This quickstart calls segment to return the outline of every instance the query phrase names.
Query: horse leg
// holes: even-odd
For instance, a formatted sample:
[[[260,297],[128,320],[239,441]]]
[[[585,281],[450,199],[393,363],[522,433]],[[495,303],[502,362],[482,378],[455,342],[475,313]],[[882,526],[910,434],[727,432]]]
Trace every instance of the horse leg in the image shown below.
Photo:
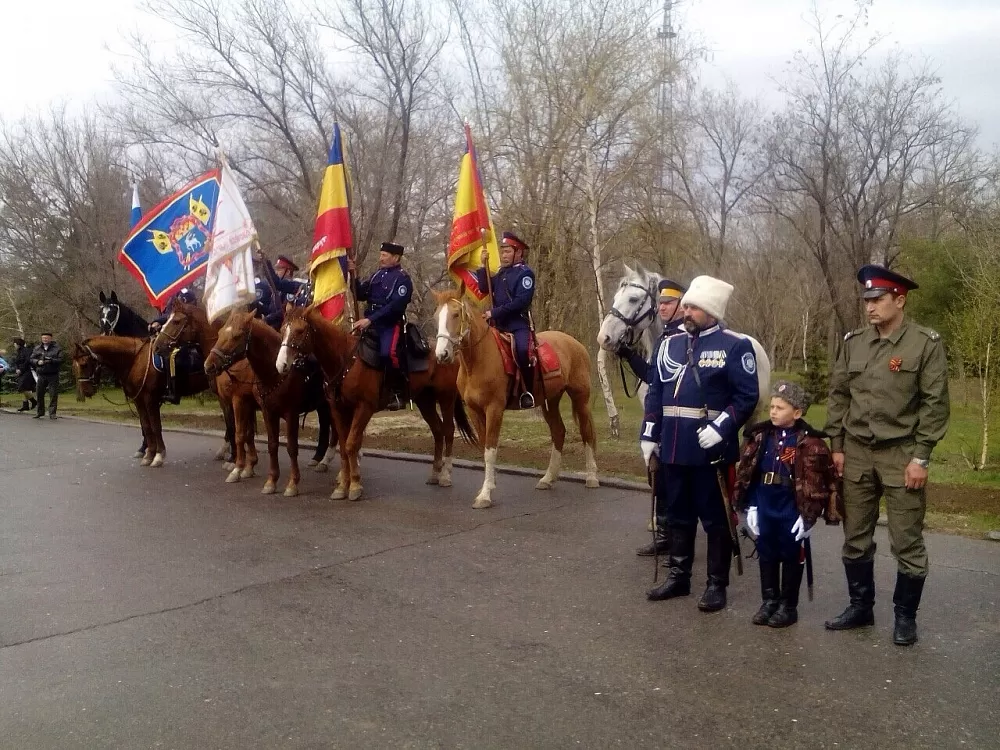
[[[232,405],[235,433],[234,459],[229,474],[226,479],[226,483],[236,483],[241,480],[243,471],[247,465],[246,451],[248,428],[247,421],[247,410],[244,403],[235,399]]]
[[[136,400],[135,404],[140,423],[143,439],[144,450],[135,457],[142,459],[141,466],[147,466],[151,463],[153,456],[151,452],[152,448],[152,431],[148,414],[148,410],[144,400]]]
[[[504,404],[490,404],[485,411],[485,429],[482,433],[484,437],[484,483],[473,504],[473,509],[484,509],[493,506],[492,492],[496,487],[496,467],[499,436],[503,420]]]
[[[454,413],[457,396],[453,393],[449,393],[437,402],[440,410],[444,443],[442,465],[438,484],[442,487],[452,487],[453,446],[455,429],[455,422]]]
[[[431,430],[434,442],[434,455],[431,473],[426,481],[427,485],[439,485],[442,466],[442,458],[444,442],[444,427],[442,421],[437,412],[437,406],[433,395],[425,392],[414,400],[424,420]]]
[[[162,434],[162,427],[160,411],[160,404],[158,399],[149,399],[150,418],[156,455],[150,464],[151,468],[160,468],[164,463],[166,455],[166,450]]]
[[[246,417],[245,422],[247,432],[245,438],[246,465],[241,473],[241,478],[251,478],[255,476],[255,467],[258,462],[258,456],[255,439],[256,433],[256,415],[257,411],[256,402],[253,398],[247,397],[245,400]]]
[[[566,429],[559,410],[559,404],[562,393],[546,400],[546,408],[541,409],[548,426],[552,443],[549,465],[545,474],[536,485],[536,489],[549,490],[559,476],[566,432]]]
[[[320,404],[316,410],[319,424],[319,431],[317,448],[313,456],[307,464],[307,467],[313,468],[318,472],[325,472],[328,466],[323,462],[329,449],[330,431],[330,424],[331,418],[329,412],[329,408],[324,401]]]
[[[219,402],[224,420],[225,428],[225,436],[223,444],[216,453],[214,457],[216,460],[225,462],[235,456],[235,420],[232,402],[224,397],[219,396]]]
[[[334,403],[333,407],[334,425],[337,433],[339,450],[341,462],[336,485],[331,495],[331,500],[341,500],[347,498],[350,487],[350,464],[347,449],[347,441],[346,437],[349,433],[350,427],[353,420],[353,412],[350,406]]]
[[[262,494],[271,494],[275,492],[280,473],[278,454],[280,435],[280,423],[281,415],[272,409],[268,408],[263,410],[263,414],[267,433],[267,438],[269,461],[268,475],[262,490]]]
[[[360,452],[363,444],[364,432],[375,410],[371,402],[360,401],[355,407],[350,430],[347,440],[347,451],[350,473],[350,487],[348,495],[348,500],[355,501],[361,499],[363,488],[360,469]]]
[[[596,488],[600,487],[596,457],[596,432],[590,406],[589,392],[575,391],[569,391],[574,416],[578,424],[582,441],[584,445],[586,478],[585,483],[586,488]]]
[[[301,477],[298,462],[298,445],[299,415],[297,411],[293,409],[286,414],[287,441],[286,448],[290,461],[290,477],[283,494],[287,497],[293,497],[299,494],[298,485]]]

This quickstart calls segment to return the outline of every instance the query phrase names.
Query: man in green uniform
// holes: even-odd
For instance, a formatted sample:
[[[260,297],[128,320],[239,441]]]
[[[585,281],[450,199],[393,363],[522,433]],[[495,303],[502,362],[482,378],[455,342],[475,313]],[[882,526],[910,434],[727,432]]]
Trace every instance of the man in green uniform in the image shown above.
[[[922,532],[926,506],[925,488],[931,451],[947,431],[949,412],[946,353],[938,333],[909,321],[904,314],[906,295],[918,285],[884,267],[869,265],[857,272],[870,326],[847,333],[831,379],[827,431],[832,440],[833,459],[838,474],[844,478],[845,539],[842,553],[851,602],[845,611],[825,626],[834,631],[873,625],[875,529],[881,496],[886,502],[891,550],[899,565],[893,600],[895,616],[893,641],[900,646],[917,642],[916,615],[929,565]]]

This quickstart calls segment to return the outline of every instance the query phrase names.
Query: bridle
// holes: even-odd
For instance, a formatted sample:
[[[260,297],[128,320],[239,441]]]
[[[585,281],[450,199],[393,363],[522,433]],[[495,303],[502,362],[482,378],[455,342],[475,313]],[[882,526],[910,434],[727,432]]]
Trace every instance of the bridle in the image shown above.
[[[456,334],[452,334],[446,331],[437,333],[437,339],[445,339],[457,349],[461,349],[463,344],[469,336],[471,332],[471,326],[470,313],[467,305],[462,300],[450,300],[444,304],[449,305],[453,301],[459,306],[459,329]],[[489,334],[489,326],[487,327],[486,333],[476,341],[472,343],[470,348],[479,344],[485,336]]]
[[[173,313],[170,320],[157,332],[157,338],[163,336],[167,341],[171,349],[176,347],[182,334],[187,327],[191,319],[186,314],[175,335],[170,335],[167,331],[171,321],[176,320]]]
[[[235,364],[247,356],[252,333],[252,320],[248,325],[246,335],[239,346],[230,353],[223,352],[216,346],[211,349],[210,355],[214,355],[219,360],[221,372],[226,372]]]
[[[111,303],[102,306],[101,319],[101,328],[105,335],[109,335],[113,334],[120,318],[121,310],[119,305]],[[113,309],[114,315],[113,320],[110,316]]]
[[[652,320],[656,313],[656,305],[653,295],[648,288],[635,282],[624,282],[619,289],[634,288],[640,289],[643,293],[638,309],[627,317],[612,304],[608,312],[609,315],[622,321],[626,327],[626,331],[624,344],[630,345],[634,342],[636,333],[640,325],[647,319]],[[648,308],[645,306],[648,301]]]
[[[306,369],[308,353],[314,350],[311,344],[311,326],[305,325],[303,335],[299,344],[282,341],[281,346],[286,347],[295,352],[295,356],[292,361],[291,367],[297,369]]]

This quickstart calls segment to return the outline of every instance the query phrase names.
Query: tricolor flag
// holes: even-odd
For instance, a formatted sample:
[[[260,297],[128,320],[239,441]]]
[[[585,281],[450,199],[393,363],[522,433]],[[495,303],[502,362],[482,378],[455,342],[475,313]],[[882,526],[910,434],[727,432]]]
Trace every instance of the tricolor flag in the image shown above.
[[[257,242],[257,233],[234,176],[223,158],[217,207],[211,229],[205,288],[205,305],[209,320],[214,322],[235,307],[243,306],[255,300],[255,286],[251,246]]]
[[[138,185],[134,183],[133,188],[130,222],[130,228],[134,228],[141,220],[142,216],[141,206],[138,191]]]
[[[482,303],[487,295],[479,291],[474,273],[482,266],[481,253],[484,246],[488,249],[488,271],[491,275],[499,269],[499,251],[489,210],[486,202],[470,128],[467,122],[465,126],[466,150],[461,161],[447,261],[448,270],[452,277],[459,285],[463,285],[467,294],[478,303]]]
[[[348,255],[353,246],[346,171],[339,125],[335,123],[328,158],[328,163],[324,173],[314,232],[314,242],[310,259],[310,273],[312,278],[314,303],[326,319],[336,322],[341,321],[346,305],[346,299],[348,271],[347,267]]]

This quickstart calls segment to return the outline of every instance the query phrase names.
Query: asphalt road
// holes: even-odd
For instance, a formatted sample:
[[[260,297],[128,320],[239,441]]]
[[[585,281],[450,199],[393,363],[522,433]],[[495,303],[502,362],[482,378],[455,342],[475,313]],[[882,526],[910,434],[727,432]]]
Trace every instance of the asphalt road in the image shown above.
[[[535,492],[531,479],[500,475],[494,510],[470,509],[481,475],[457,469],[453,489],[426,487],[424,465],[365,458],[367,498],[358,503],[328,501],[333,477],[306,472],[298,499],[259,495],[262,478],[226,486],[221,465],[211,460],[216,439],[168,434],[168,463],[163,469],[141,469],[131,456],[137,430],[64,419],[53,422],[5,413],[0,414],[0,592],[0,746],[7,748],[357,748],[770,747],[998,747],[1000,743],[1000,545],[946,536],[929,537],[932,570],[919,618],[921,641],[908,650],[890,644],[893,566],[884,537],[879,545],[877,627],[848,633],[827,633],[821,623],[846,604],[837,528],[821,527],[814,537],[817,577],[815,602],[802,597],[799,623],[786,631],[755,627],[748,621],[760,602],[756,565],[730,587],[730,607],[712,616],[696,611],[696,597],[649,604],[652,563],[632,553],[644,540],[648,498],[638,493],[563,483],[550,492]],[[695,567],[699,594],[705,566],[700,558]]]

